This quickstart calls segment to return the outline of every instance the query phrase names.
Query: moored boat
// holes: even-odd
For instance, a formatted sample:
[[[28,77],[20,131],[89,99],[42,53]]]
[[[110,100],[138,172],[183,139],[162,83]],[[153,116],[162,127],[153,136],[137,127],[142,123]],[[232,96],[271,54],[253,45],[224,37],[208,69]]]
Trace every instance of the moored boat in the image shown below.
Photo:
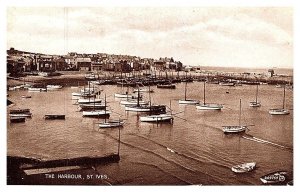
[[[62,89],[62,86],[60,85],[48,85],[46,86],[47,90],[55,90]]]
[[[47,89],[45,88],[35,88],[31,87],[27,89],[29,90],[27,91],[32,92],[40,92],[47,91]]]
[[[285,109],[285,87],[284,85],[284,89],[283,92],[284,90],[283,97],[283,103],[282,108],[271,109],[269,110],[269,114],[274,115],[286,115],[290,114],[289,110]]]
[[[175,89],[176,87],[176,85],[174,84],[159,84],[158,83],[157,88],[166,89]]]
[[[19,113],[15,114],[9,114],[10,117],[31,117],[32,115],[32,113]]]
[[[98,117],[102,116],[106,117],[104,116],[109,116],[111,112],[106,110],[94,110],[92,111],[83,111],[82,115],[88,117]]]
[[[92,98],[94,99],[80,99],[76,102],[79,104],[83,104],[94,103],[101,103],[102,101],[102,99]]]
[[[187,82],[186,80],[185,87],[185,92],[184,99],[179,100],[179,104],[184,104],[195,105],[199,103],[199,101],[198,100],[188,99],[187,98]]]
[[[231,170],[236,173],[243,173],[248,172],[254,170],[256,166],[256,162],[252,162],[248,163],[245,163],[233,166],[232,168],[231,166]]]
[[[79,107],[83,110],[100,109],[105,109],[106,107],[106,105],[105,104],[97,103],[88,103],[86,104],[79,104]]]
[[[196,109],[201,110],[220,110],[224,107],[220,104],[210,103],[206,103],[206,82],[204,82],[203,85],[204,86],[203,91],[203,103],[198,103],[200,104],[196,105]]]
[[[278,172],[273,172],[268,174],[261,177],[260,178],[261,181],[265,184],[272,184],[281,183],[285,181],[287,176],[287,172],[285,171],[276,171]]]
[[[158,122],[169,121],[173,121],[174,117],[172,115],[168,114],[157,114],[159,115],[154,115],[144,116],[140,117],[140,121],[143,122]]]
[[[27,118],[23,117],[10,117],[10,122],[13,123],[25,122],[25,119]]]
[[[23,113],[30,113],[30,109],[26,108],[27,109],[12,109],[10,110],[10,114],[14,114]]]
[[[20,96],[23,98],[31,98],[31,95],[24,95]]]
[[[57,115],[50,114],[46,115],[43,117],[47,120],[61,119],[65,119],[65,115]]]
[[[261,105],[260,101],[259,103],[257,99],[258,95],[258,86],[257,84],[256,93],[255,101],[251,101],[249,105],[251,107],[260,107]]]
[[[99,123],[99,128],[109,128],[120,127],[124,125],[124,120],[110,120],[105,122]]]
[[[124,100],[120,101],[120,104],[123,105],[127,105],[128,106],[133,105],[137,105],[137,101],[138,103],[137,99],[133,99],[129,100]],[[139,101],[139,104],[142,105],[149,105],[149,102],[145,101]]]

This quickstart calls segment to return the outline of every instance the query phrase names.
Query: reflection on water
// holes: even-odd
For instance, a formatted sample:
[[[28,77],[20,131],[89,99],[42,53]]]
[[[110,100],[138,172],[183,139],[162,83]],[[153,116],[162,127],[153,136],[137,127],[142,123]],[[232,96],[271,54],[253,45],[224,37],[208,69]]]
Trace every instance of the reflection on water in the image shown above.
[[[288,116],[272,116],[268,114],[268,109],[282,106],[282,90],[268,85],[260,85],[258,99],[263,105],[259,108],[250,108],[248,104],[255,99],[256,86],[246,85],[235,87],[226,87],[210,84],[206,86],[206,101],[210,103],[217,103],[225,105],[222,111],[200,111],[191,105],[179,105],[178,100],[184,97],[184,83],[180,83],[175,90],[158,89],[153,86],[154,91],[151,95],[152,102],[156,104],[164,104],[170,106],[173,113],[178,113],[175,118],[173,124],[167,123],[158,124],[154,123],[141,123],[138,118],[144,113],[125,112],[124,107],[120,105],[118,100],[113,97],[114,93],[121,91],[121,87],[108,85],[101,87],[107,95],[108,104],[113,111],[111,118],[116,119],[121,118],[126,119],[126,123],[121,130],[121,159],[119,163],[99,166],[96,169],[108,175],[112,184],[192,184],[215,185],[239,185],[260,184],[259,177],[265,174],[279,169],[293,172],[293,151],[289,148],[293,148],[293,110]],[[14,124],[8,122],[7,137],[8,155],[15,155],[51,159],[106,154],[117,151],[118,129],[98,129],[95,123],[103,120],[82,117],[82,112],[78,112],[78,106],[73,104],[71,94],[74,90],[67,87],[60,91],[31,93],[32,99],[20,99],[28,91],[9,91],[10,99],[17,104],[12,108],[30,108],[34,116],[24,123]],[[242,98],[242,122],[249,125],[254,124],[246,134],[226,135],[222,132],[222,125],[238,124],[239,99]],[[237,164],[254,160],[259,166],[255,171],[239,176],[230,171],[230,167]],[[196,82],[187,84],[187,98],[203,100],[203,83]],[[45,114],[66,114],[66,120],[47,121],[43,118]],[[291,90],[286,91],[286,104],[288,109],[293,109],[293,94]],[[281,147],[256,140],[245,139],[243,136],[259,138],[286,147]],[[145,99],[149,97],[148,93],[144,95]]]

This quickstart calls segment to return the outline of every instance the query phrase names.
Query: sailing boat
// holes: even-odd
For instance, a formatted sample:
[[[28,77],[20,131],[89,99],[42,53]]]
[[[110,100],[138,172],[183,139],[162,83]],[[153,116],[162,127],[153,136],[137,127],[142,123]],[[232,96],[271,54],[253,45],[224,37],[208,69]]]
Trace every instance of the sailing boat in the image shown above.
[[[82,115],[84,116],[91,117],[98,117],[102,116],[107,117],[107,116],[109,117],[111,112],[106,110],[106,95],[105,98],[105,109],[103,110],[95,110],[95,107],[94,110],[90,111],[83,111]],[[96,104],[95,101],[94,104]]]
[[[99,128],[110,128],[123,126],[124,122],[125,121],[121,119],[117,120],[109,120],[108,122],[106,116],[104,122],[100,123],[99,124]],[[106,93],[105,95],[105,106],[106,104]],[[105,111],[106,113],[106,109],[105,107]]]
[[[284,85],[284,89],[283,102],[283,106],[282,108],[272,109],[269,110],[269,114],[274,115],[288,115],[290,113],[289,110],[285,109],[285,87]]]
[[[137,104],[135,105],[125,105],[125,111],[129,111],[142,112],[153,112],[161,114],[159,113],[165,113],[166,109],[166,106],[164,105],[152,105],[154,106],[148,105],[141,105],[140,102],[140,96],[139,87],[138,89]]]
[[[205,84],[206,84],[204,81],[204,90],[203,92],[204,96],[204,100],[202,104],[201,103],[195,107],[199,110],[220,110],[224,107],[220,104],[210,103],[206,103],[205,100],[206,97],[205,92]]]
[[[199,103],[199,101],[197,100],[188,99],[186,98],[187,88],[187,80],[185,83],[185,95],[184,100],[179,100],[179,104],[189,104],[194,105]]]
[[[239,118],[239,125],[227,126],[222,126],[223,128],[223,132],[226,133],[235,133],[244,132],[247,128],[249,126],[245,125],[241,125],[241,100],[240,98],[240,103]]]
[[[127,91],[124,93],[115,93],[114,97],[115,96],[117,98],[130,98],[134,96],[130,94],[129,95],[128,88],[130,87],[127,87]],[[122,79],[122,92],[123,90],[123,86],[124,82],[123,81],[125,80]]]
[[[256,97],[255,101],[251,101],[249,105],[251,107],[260,107],[261,106],[260,102],[257,101],[258,91],[258,86],[257,84],[256,93]]]
[[[171,110],[171,114],[167,114],[163,113],[164,114],[159,114],[151,115],[151,111],[150,110],[150,115],[146,116],[144,116],[140,117],[140,121],[143,122],[158,122],[156,123],[161,122],[172,122],[174,118],[172,114],[172,112]],[[151,100],[150,102],[150,108],[151,106]],[[170,104],[171,106],[171,102],[170,100]]]

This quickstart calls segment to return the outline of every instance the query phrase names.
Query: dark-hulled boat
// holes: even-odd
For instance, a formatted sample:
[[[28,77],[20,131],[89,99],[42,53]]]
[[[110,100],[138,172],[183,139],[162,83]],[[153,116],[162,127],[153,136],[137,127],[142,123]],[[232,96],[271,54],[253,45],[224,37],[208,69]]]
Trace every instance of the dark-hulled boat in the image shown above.
[[[23,117],[10,117],[10,122],[12,123],[16,123],[25,122],[25,119],[27,118]]]
[[[47,114],[49,115],[45,115],[44,118],[47,120],[61,119],[65,119],[65,115],[56,115],[50,114],[52,115]]]
[[[265,184],[274,184],[281,183],[285,181],[287,176],[287,171],[276,171],[278,172],[273,172],[268,174],[261,177],[260,178],[261,181]]]

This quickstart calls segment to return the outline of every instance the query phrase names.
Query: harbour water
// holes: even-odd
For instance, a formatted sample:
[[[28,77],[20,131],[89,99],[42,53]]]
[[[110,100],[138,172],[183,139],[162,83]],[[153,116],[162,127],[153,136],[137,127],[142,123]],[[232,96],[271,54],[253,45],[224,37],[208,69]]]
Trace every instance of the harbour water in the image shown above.
[[[114,85],[106,85],[100,86],[103,90],[101,97],[106,93],[108,105],[113,112],[110,118],[115,119],[122,118],[127,120],[121,132],[120,162],[94,167],[97,172],[108,176],[107,181],[113,185],[185,185],[189,184],[202,185],[261,185],[260,177],[268,173],[280,170],[287,170],[289,174],[289,180],[293,179],[293,90],[286,89],[286,108],[290,109],[291,114],[283,116],[272,116],[267,112],[270,108],[282,107],[283,88],[277,88],[273,85],[259,85],[258,101],[261,101],[262,106],[258,108],[249,108],[249,102],[255,100],[256,85],[247,85],[232,87],[221,86],[214,84],[206,84],[206,102],[223,104],[224,108],[220,111],[198,111],[194,105],[179,105],[178,100],[184,98],[184,89],[185,83],[178,83],[176,89],[158,89],[153,86],[154,91],[151,95],[152,103],[169,105],[174,113],[178,113],[175,118],[173,124],[167,123],[158,124],[140,123],[139,118],[144,113],[126,112],[119,99],[114,98],[114,93],[120,92],[122,88]],[[16,104],[12,108],[30,108],[33,116],[24,123],[11,124],[7,120],[7,155],[31,157],[49,160],[85,156],[102,155],[118,151],[118,129],[98,129],[96,123],[104,119],[87,118],[83,117],[71,95],[76,90],[65,86],[61,91],[35,92],[29,93],[25,90],[9,91],[9,99]],[[238,125],[239,99],[242,99],[242,123],[253,125],[245,134],[232,134],[225,135],[222,130],[223,125]],[[187,83],[187,98],[203,100],[203,82]],[[258,168],[249,173],[238,175],[230,170],[231,166],[242,163],[256,161]],[[48,121],[43,118],[45,114],[66,114],[66,120],[58,120]],[[31,94],[32,98],[28,99],[21,99],[21,95]],[[144,98],[149,98],[148,93],[143,93]]]

